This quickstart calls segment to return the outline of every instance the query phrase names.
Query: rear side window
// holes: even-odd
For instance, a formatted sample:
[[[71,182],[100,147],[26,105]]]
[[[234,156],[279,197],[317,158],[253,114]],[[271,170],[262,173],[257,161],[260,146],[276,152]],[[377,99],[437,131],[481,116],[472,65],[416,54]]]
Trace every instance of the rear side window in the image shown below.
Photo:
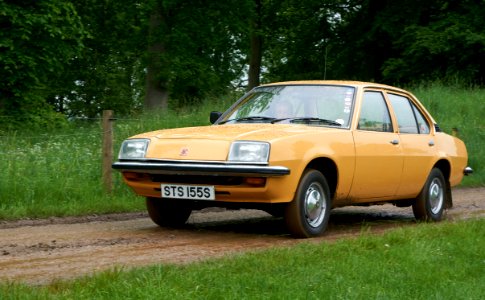
[[[430,128],[429,125],[424,117],[417,107],[406,97],[399,95],[393,94],[389,94],[389,99],[396,115],[399,131],[400,133],[421,134],[426,134],[430,132]]]
[[[359,120],[358,125],[358,130],[374,131],[387,132],[391,132],[393,131],[389,113],[385,100],[382,93],[378,92],[369,91],[365,92],[362,100],[361,111]]]
[[[430,128],[428,123],[421,112],[418,110],[416,106],[411,103],[412,106],[417,120],[419,133],[422,134],[429,134],[430,132]]]

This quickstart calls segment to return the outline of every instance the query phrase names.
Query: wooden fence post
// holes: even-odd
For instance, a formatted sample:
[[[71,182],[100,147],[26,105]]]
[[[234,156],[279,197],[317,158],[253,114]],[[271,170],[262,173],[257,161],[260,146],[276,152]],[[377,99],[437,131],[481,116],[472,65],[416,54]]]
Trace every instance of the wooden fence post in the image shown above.
[[[102,165],[102,175],[104,188],[107,193],[112,193],[113,186],[112,179],[112,170],[111,166],[113,161],[113,128],[112,124],[113,118],[113,110],[103,110],[102,126],[103,134]]]

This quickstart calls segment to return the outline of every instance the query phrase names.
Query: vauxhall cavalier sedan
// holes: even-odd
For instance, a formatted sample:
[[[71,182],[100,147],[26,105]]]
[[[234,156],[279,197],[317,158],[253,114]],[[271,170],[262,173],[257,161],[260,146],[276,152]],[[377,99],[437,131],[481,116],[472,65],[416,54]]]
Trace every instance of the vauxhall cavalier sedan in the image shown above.
[[[161,226],[178,226],[184,224],[193,210],[214,206],[230,208],[252,208],[264,210],[276,216],[283,216],[289,232],[296,237],[311,237],[321,235],[326,229],[332,208],[345,206],[390,203],[400,207],[411,206],[417,220],[438,221],[442,219],[444,210],[452,206],[451,187],[458,185],[464,176],[473,170],[467,166],[467,150],[462,141],[441,131],[436,122],[414,95],[402,89],[374,83],[343,81],[300,81],[266,84],[255,88],[238,100],[224,113],[212,112],[209,119],[213,125],[197,127],[162,130],[137,135],[123,141],[118,160],[112,167],[121,171],[124,181],[139,195],[146,197],[147,210],[152,221]]]

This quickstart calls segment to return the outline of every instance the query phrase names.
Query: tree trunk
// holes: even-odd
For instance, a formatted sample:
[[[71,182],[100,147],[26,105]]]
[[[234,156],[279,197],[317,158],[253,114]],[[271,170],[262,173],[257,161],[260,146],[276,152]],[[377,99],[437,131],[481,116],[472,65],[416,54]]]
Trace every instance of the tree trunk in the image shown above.
[[[251,27],[250,48],[249,63],[248,80],[248,84],[247,89],[249,90],[259,85],[260,83],[260,79],[262,56],[262,46],[263,42],[261,30],[261,0],[255,0],[255,4],[256,10],[254,19],[251,20]]]
[[[163,73],[166,68],[164,58],[165,50],[162,33],[163,31],[161,26],[166,27],[165,21],[161,7],[159,5],[150,16],[149,25],[148,62],[146,80],[146,91],[144,103],[145,110],[157,109],[164,110],[168,109],[168,92],[166,75]]]

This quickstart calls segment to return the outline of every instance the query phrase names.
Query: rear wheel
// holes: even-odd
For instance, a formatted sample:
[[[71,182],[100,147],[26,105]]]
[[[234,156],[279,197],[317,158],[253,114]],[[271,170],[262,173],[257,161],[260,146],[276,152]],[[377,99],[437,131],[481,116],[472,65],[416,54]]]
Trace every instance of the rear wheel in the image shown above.
[[[442,218],[445,206],[447,194],[446,191],[446,183],[442,172],[437,168],[433,168],[422,190],[416,199],[415,203],[413,205],[413,212],[416,219],[424,221],[440,221]]]
[[[326,180],[323,174],[317,170],[309,169],[304,174],[300,182],[294,200],[287,205],[285,213],[285,220],[289,231],[296,237],[304,238],[317,236],[322,234],[326,229],[330,215],[331,206],[330,195],[330,191]]]
[[[181,226],[185,224],[190,215],[192,211],[191,207],[182,201],[175,201],[166,199],[147,197],[146,200],[146,206],[150,217],[153,222],[160,226],[165,227],[177,227]]]

